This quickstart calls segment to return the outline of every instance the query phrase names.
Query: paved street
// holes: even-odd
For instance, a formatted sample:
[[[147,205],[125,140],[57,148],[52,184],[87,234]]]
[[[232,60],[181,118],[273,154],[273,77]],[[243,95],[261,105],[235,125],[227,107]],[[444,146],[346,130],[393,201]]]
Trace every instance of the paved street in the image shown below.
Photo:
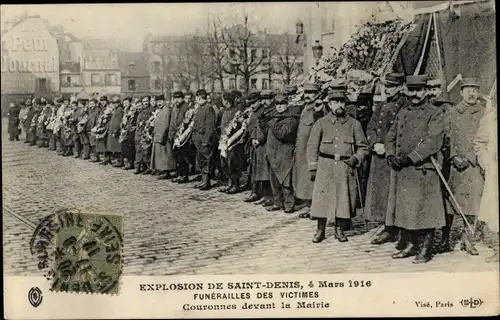
[[[5,273],[9,275],[39,275],[35,260],[29,253],[29,240],[34,230],[8,212],[13,212],[36,224],[45,216],[63,208],[77,208],[83,211],[124,215],[124,274],[131,275],[266,273],[330,273],[353,272],[481,271],[496,270],[497,266],[485,263],[484,258],[492,253],[485,245],[477,245],[481,255],[473,257],[459,251],[436,256],[431,262],[421,265],[413,265],[410,259],[394,260],[389,257],[394,250],[393,244],[375,246],[368,244],[374,231],[350,237],[348,243],[338,243],[332,236],[332,227],[327,230],[327,240],[320,244],[311,244],[316,222],[297,218],[297,214],[269,213],[262,208],[241,201],[246,194],[231,195],[221,194],[215,190],[203,193],[193,188],[192,184],[178,185],[168,181],[158,181],[154,176],[137,176],[123,170],[91,163],[71,157],[62,157],[43,149],[28,146],[20,142],[9,142],[6,133],[6,121],[2,126],[2,142],[4,266]],[[360,224],[354,232],[360,233]]]

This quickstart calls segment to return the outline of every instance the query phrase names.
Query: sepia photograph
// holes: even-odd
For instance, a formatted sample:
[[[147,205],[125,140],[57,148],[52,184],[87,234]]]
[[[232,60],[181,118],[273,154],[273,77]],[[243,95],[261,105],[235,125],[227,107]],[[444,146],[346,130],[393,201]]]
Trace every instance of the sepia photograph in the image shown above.
[[[375,316],[376,311],[358,311],[353,302],[365,293],[383,299],[383,316],[394,306],[394,315],[436,316],[443,312],[489,315],[500,314],[497,124],[496,8],[493,0],[436,1],[66,4],[1,6],[1,65],[3,260],[6,319],[35,318],[259,317],[288,316]],[[163,298],[169,300],[169,307],[159,308]],[[413,299],[402,302],[406,291]],[[338,301],[341,289],[346,301]]]

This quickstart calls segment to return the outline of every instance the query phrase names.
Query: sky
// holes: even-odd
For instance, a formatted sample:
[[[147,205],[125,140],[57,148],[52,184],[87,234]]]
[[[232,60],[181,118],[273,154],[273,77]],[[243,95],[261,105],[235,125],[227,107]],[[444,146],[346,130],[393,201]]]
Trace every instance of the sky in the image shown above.
[[[29,15],[39,15],[54,24],[60,24],[68,31],[79,37],[115,38],[122,39],[130,39],[131,50],[137,51],[141,50],[142,42],[146,33],[180,35],[206,29],[208,17],[219,16],[227,20],[238,21],[244,12],[248,13],[250,24],[272,32],[286,31],[295,33],[295,24],[300,18],[303,22],[307,16],[307,7],[316,4],[295,2],[285,3],[212,3],[126,4],[84,4],[30,5],[4,5],[0,6],[1,14],[1,21],[5,21],[26,11]]]

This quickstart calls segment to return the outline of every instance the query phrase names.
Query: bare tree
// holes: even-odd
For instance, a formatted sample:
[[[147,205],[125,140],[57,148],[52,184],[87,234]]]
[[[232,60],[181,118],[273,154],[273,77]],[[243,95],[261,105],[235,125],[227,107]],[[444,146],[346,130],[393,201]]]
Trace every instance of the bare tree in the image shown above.
[[[273,57],[272,60],[274,65],[273,72],[280,75],[285,85],[288,85],[299,76],[302,72],[300,65],[302,64],[301,58],[304,54],[300,45],[296,44],[294,36],[287,33],[277,35],[271,35],[267,36],[268,46]]]
[[[213,19],[215,20],[209,21],[205,36],[206,37],[205,42],[207,57],[207,76],[210,80],[219,82],[222,92],[225,92],[224,80],[228,62],[227,53],[228,48],[222,40],[222,36],[221,27],[218,19]]]

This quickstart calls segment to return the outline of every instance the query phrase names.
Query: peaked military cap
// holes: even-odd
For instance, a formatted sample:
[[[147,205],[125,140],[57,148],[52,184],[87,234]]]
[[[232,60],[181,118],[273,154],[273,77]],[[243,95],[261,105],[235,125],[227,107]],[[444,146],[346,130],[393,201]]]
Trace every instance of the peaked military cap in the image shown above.
[[[173,94],[173,98],[183,98],[184,96],[184,95],[182,91],[174,91]]]
[[[315,92],[319,91],[319,86],[313,83],[306,83],[303,87],[304,92]]]
[[[287,86],[286,88],[285,86],[284,94],[287,95],[291,95],[295,94],[298,90],[297,86]]]
[[[430,87],[441,87],[442,85],[442,81],[439,79],[432,79],[427,81],[427,86]]]
[[[54,100],[54,101],[56,104],[60,104],[63,103],[63,98],[59,97]]]
[[[403,84],[404,82],[405,77],[404,74],[398,73],[389,73],[382,79],[382,83],[383,83],[387,86],[398,86]]]
[[[479,82],[480,81],[476,78],[463,78],[462,81],[461,85],[461,89],[465,87],[475,87],[479,88],[480,87]]]
[[[99,101],[95,98],[90,99],[90,102],[93,102],[97,104],[98,102]]]
[[[284,104],[288,103],[288,98],[283,94],[278,94],[274,99],[275,103],[278,104]]]
[[[106,101],[107,103],[108,99],[107,96],[104,95],[100,97],[99,100],[100,101]]]
[[[346,90],[342,89],[333,89],[332,91],[331,89],[326,98],[326,101],[337,100],[343,101],[346,100]]]
[[[199,96],[205,98],[207,97],[207,93],[205,89],[200,89],[196,91],[196,96]]]
[[[415,76],[407,76],[406,80],[408,89],[409,88],[411,87],[414,88],[422,88],[426,86],[427,84],[428,76],[426,75],[417,75]]]
[[[249,103],[253,103],[259,100],[261,96],[260,92],[257,91],[255,92],[250,93],[248,97],[247,98],[247,99]]]
[[[132,97],[128,96],[127,96],[122,100],[123,102],[126,101],[132,102]]]
[[[112,97],[111,102],[114,103],[120,103],[120,97],[115,95],[115,96]]]
[[[164,97],[164,95],[162,94],[158,95],[156,95],[155,98],[156,101],[161,100],[165,100]]]

